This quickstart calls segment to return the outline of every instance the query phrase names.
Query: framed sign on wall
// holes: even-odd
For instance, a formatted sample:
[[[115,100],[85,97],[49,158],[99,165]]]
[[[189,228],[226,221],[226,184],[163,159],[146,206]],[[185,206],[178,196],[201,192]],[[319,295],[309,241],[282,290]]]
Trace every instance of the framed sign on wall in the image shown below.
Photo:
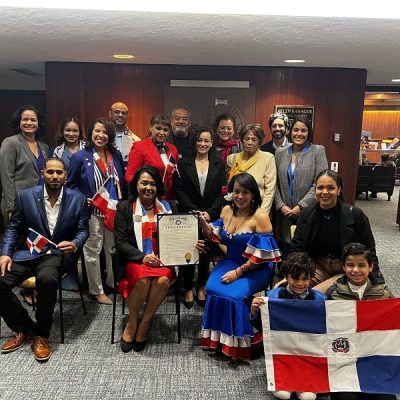
[[[303,116],[304,116],[310,120],[311,122],[312,127],[314,128],[314,116],[315,110],[314,106],[304,105],[275,105],[275,112],[279,112],[284,113],[288,116],[290,126],[296,117]]]

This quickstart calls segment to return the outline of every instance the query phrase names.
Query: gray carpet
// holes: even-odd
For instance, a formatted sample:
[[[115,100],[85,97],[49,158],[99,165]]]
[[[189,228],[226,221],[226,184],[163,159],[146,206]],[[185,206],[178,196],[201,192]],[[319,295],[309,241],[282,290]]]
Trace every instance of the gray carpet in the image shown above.
[[[66,293],[65,302],[66,344],[59,344],[58,306],[55,313],[51,341],[54,346],[54,353],[50,361],[42,365],[35,361],[28,345],[12,354],[0,355],[0,399],[129,399],[217,399],[228,400],[241,399],[264,400],[273,398],[266,388],[265,370],[263,357],[253,361],[250,366],[231,367],[228,363],[214,360],[198,347],[198,340],[202,309],[196,305],[189,311],[182,307],[182,344],[176,344],[176,320],[173,297],[169,296],[157,314],[150,333],[149,344],[143,352],[124,354],[120,351],[119,344],[110,345],[111,307],[87,301],[88,315],[83,317],[78,294]],[[360,200],[356,203],[369,215],[375,236],[382,270],[390,286],[396,295],[400,295],[400,279],[396,269],[399,259],[400,232],[395,222],[398,193],[398,187],[390,202],[386,201],[386,196],[378,194],[378,199]],[[116,339],[119,340],[124,324],[120,305],[118,309]],[[8,328],[2,323],[2,340],[12,334]]]

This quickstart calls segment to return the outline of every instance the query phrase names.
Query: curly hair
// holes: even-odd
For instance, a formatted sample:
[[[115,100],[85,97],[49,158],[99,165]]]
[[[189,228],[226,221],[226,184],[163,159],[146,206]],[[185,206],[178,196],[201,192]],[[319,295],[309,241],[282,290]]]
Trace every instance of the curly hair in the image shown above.
[[[280,267],[280,271],[286,278],[289,274],[293,279],[298,279],[302,276],[307,279],[315,277],[316,266],[311,260],[307,253],[303,252],[292,252],[285,258]]]
[[[96,118],[89,126],[87,130],[87,135],[86,144],[85,148],[88,149],[95,147],[94,146],[92,139],[92,135],[94,127],[97,123],[104,125],[106,129],[107,134],[108,138],[108,142],[106,146],[107,149],[112,153],[116,152],[115,140],[116,134],[114,126],[111,122],[104,118]]]
[[[18,108],[12,115],[8,123],[10,127],[13,134],[21,133],[20,125],[21,119],[22,114],[26,111],[31,111],[35,112],[37,117],[38,123],[38,129],[36,132],[36,137],[38,137],[44,133],[45,127],[45,120],[43,115],[35,106],[31,105],[23,105]]]

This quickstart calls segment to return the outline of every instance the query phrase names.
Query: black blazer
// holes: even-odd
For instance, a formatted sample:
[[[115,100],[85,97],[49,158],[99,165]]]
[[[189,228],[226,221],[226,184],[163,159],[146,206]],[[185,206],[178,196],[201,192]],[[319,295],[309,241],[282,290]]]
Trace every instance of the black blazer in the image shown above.
[[[378,283],[383,283],[384,279],[379,269],[379,263],[376,255],[375,242],[368,218],[360,208],[351,206],[341,200],[338,199],[340,224],[340,236],[338,240],[343,251],[344,246],[350,243],[357,242],[361,243],[368,247],[374,255],[374,264],[373,275],[377,280]],[[299,251],[308,252],[312,242],[316,238],[318,227],[318,211],[319,203],[312,206],[305,207],[302,211],[297,221],[297,226],[292,240],[292,244],[294,251]]]
[[[116,274],[115,278],[118,283],[124,276],[125,266],[127,262],[142,263],[145,254],[137,248],[137,241],[135,235],[132,208],[134,199],[130,198],[131,199],[118,202],[117,207],[114,225],[114,237],[118,261],[116,267]],[[171,207],[172,212],[176,212],[176,209],[174,209],[173,204],[169,203]]]
[[[224,204],[224,200],[222,192],[222,187],[227,184],[224,162],[220,159],[213,155],[209,155],[209,167],[203,197],[200,192],[200,186],[194,156],[183,158],[178,161],[178,168],[180,175],[174,174],[174,186],[176,197],[178,201],[178,209],[182,212],[188,212],[194,210],[205,211],[210,215],[211,221],[218,218]]]

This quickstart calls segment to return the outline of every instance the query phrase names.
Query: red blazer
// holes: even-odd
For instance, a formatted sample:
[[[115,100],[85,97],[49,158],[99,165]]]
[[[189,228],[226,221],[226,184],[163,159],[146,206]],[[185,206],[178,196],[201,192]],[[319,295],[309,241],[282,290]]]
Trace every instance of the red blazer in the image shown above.
[[[125,181],[129,184],[132,180],[136,172],[143,166],[148,165],[155,167],[159,172],[162,179],[166,168],[156,147],[151,137],[150,137],[142,141],[136,142],[132,147],[129,156],[127,167],[125,174]],[[168,200],[174,199],[173,192],[173,186],[172,179],[173,173],[170,173],[170,167],[164,177],[165,193],[164,198]],[[176,147],[170,143],[165,143],[169,149],[167,153],[168,158],[172,155],[176,163],[178,162],[178,152]]]

